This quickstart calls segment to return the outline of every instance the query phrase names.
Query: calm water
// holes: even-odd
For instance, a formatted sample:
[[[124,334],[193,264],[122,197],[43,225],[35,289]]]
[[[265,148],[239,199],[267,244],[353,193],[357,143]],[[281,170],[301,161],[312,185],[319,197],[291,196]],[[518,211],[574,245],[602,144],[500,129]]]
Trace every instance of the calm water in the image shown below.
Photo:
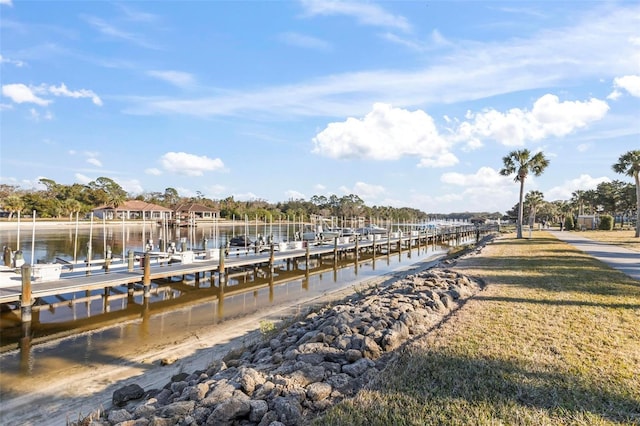
[[[233,327],[234,321],[261,311],[268,312],[283,307],[300,305],[313,298],[427,259],[444,252],[442,248],[422,248],[373,258],[370,254],[362,254],[357,263],[353,257],[344,258],[335,263],[332,258],[312,259],[307,270],[304,263],[280,262],[273,272],[259,268],[231,272],[226,286],[221,290],[216,276],[213,281],[202,279],[197,286],[193,277],[186,276],[184,281],[153,282],[152,296],[146,304],[139,289],[132,294],[125,287],[113,289],[107,298],[102,292],[82,292],[47,298],[41,301],[42,309],[34,312],[34,320],[28,329],[19,324],[19,311],[3,312],[0,327],[1,355],[0,397],[31,392],[44,380],[54,380],[67,374],[88,374],[100,365],[125,363],[143,354],[184,340],[198,334]],[[256,228],[242,226],[222,231],[204,227],[165,230],[141,226],[103,227],[96,226],[92,229],[37,230],[34,248],[35,260],[52,261],[57,257],[84,259],[90,233],[94,254],[109,245],[115,256],[127,250],[141,250],[148,239],[186,240],[189,247],[215,247],[228,236],[245,233],[255,238]],[[257,233],[274,234],[274,241],[287,240],[287,233],[293,234],[293,230],[278,226],[270,230],[259,227]],[[32,248],[31,235],[22,228],[19,245],[25,253],[25,260],[29,261]],[[1,230],[0,243],[15,248],[18,241],[15,230]],[[85,247],[84,254],[79,254],[78,247]]]

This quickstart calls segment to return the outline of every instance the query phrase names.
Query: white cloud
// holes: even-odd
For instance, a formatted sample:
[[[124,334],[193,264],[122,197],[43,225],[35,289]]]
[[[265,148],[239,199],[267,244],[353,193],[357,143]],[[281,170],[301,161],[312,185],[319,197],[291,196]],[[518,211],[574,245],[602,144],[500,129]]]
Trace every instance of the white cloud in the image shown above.
[[[302,199],[306,199],[306,196],[302,193],[298,191],[292,190],[286,190],[285,193],[286,200],[290,200],[291,199],[295,200]]]
[[[438,30],[434,29],[429,37],[426,41],[411,39],[399,36],[396,34],[388,32],[382,35],[383,38],[394,43],[401,45],[418,52],[425,52],[440,48],[452,46],[454,44],[446,39]]]
[[[224,164],[219,158],[211,159],[206,156],[199,156],[182,152],[169,152],[160,157],[160,162],[165,170],[173,173],[190,176],[202,176],[207,171],[216,171],[224,168]]]
[[[128,32],[106,22],[100,18],[89,16],[83,16],[83,19],[101,33],[109,38],[123,40],[145,48],[154,49],[158,49],[158,47],[141,36],[134,33]]]
[[[63,82],[59,87],[52,85],[47,87],[46,85],[34,86],[27,86],[18,82],[17,84],[2,85],[2,94],[10,98],[16,103],[34,103],[41,106],[46,106],[53,102],[52,100],[44,99],[37,95],[51,95],[75,98],[91,98],[93,103],[99,106],[102,106],[102,101],[92,90],[82,89],[71,92]]]
[[[583,174],[578,177],[567,181],[560,185],[552,188],[544,192],[545,199],[550,201],[557,200],[567,200],[571,199],[572,193],[578,190],[588,190],[595,189],[597,185],[603,182],[608,182],[611,180],[607,177],[602,177],[594,178],[587,174]]]
[[[227,187],[223,185],[218,184],[214,184],[205,187],[206,192],[210,198],[213,198],[225,195],[228,193]]]
[[[578,152],[585,152],[589,150],[593,145],[590,143],[581,143],[583,144],[579,144],[577,147]]]
[[[369,201],[374,200],[385,194],[386,190],[383,186],[379,185],[368,184],[363,182],[356,182],[352,189],[345,186],[340,187],[340,190],[346,195],[352,194],[356,194],[364,200],[368,200]]]
[[[89,157],[86,161],[88,163],[97,167],[102,167],[102,165],[101,161],[94,157]]]
[[[179,87],[192,87],[195,83],[195,79],[192,74],[186,72],[171,70],[151,70],[146,73],[150,76],[162,80]]]
[[[477,144],[483,139],[493,139],[507,146],[522,146],[528,141],[536,141],[551,137],[561,137],[571,133],[577,129],[588,126],[591,122],[603,119],[610,107],[604,101],[593,98],[586,102],[574,101],[568,101],[560,102],[558,96],[547,94],[536,100],[531,111],[514,108],[505,113],[500,112],[492,109],[481,113],[468,113],[467,117],[473,121],[460,123],[454,138],[458,140],[468,141]]]
[[[30,116],[34,121],[46,120],[48,121],[53,119],[53,115],[50,111],[46,111],[43,115],[34,108],[29,109]]]
[[[287,32],[279,35],[278,38],[283,42],[290,45],[298,47],[313,49],[317,50],[326,51],[331,49],[331,45],[327,42],[321,39],[314,37],[294,32]]]
[[[137,179],[125,180],[121,180],[119,179],[115,181],[128,193],[133,194],[140,194],[144,192],[144,189],[141,184]]]
[[[371,111],[363,119],[349,118],[345,121],[331,123],[313,138],[314,149],[313,153],[333,158],[387,160],[396,160],[404,156],[417,156],[421,158],[420,166],[448,166],[458,161],[449,150],[451,144],[439,135],[432,118],[422,110],[410,111],[392,107],[388,104],[376,103]]]
[[[41,106],[46,106],[53,101],[44,99],[37,96],[31,88],[21,83],[16,84],[10,84],[2,86],[2,92],[3,96],[9,97],[13,102],[18,103],[34,103]]]
[[[101,106],[103,105],[102,101],[92,90],[82,89],[74,91],[69,90],[65,84],[61,83],[59,87],[52,85],[48,87],[48,92],[56,96],[59,96],[75,98],[91,98],[92,102],[96,105]]]
[[[239,201],[252,201],[260,199],[257,195],[251,192],[247,192],[249,193],[241,193],[235,194],[233,195],[234,199],[238,200]]]
[[[344,15],[353,17],[360,23],[366,25],[396,28],[403,31],[411,31],[411,26],[407,20],[402,16],[393,15],[375,4],[368,3],[345,1],[307,0],[303,0],[302,4],[307,15],[312,16],[323,15],[321,16],[340,15]]]
[[[13,6],[12,0],[0,0],[0,5],[4,5]]]
[[[640,75],[626,75],[628,76],[619,77],[614,79],[614,86],[617,88],[624,89],[630,94],[635,97],[640,97]]]
[[[85,185],[94,180],[89,177],[87,177],[87,176],[80,173],[75,173],[74,175],[77,182],[81,184],[85,184]]]
[[[23,61],[10,59],[11,58],[2,57],[4,56],[0,55],[0,64],[3,63],[11,64],[17,67],[22,67],[26,65]]]
[[[481,167],[475,174],[463,174],[455,172],[450,172],[442,174],[440,180],[446,184],[469,187],[501,187],[510,184],[513,179],[509,177],[502,176],[498,171],[490,167]]]
[[[162,174],[162,173],[159,169],[155,168],[147,168],[146,170],[145,168],[145,173],[151,175],[158,176]]]

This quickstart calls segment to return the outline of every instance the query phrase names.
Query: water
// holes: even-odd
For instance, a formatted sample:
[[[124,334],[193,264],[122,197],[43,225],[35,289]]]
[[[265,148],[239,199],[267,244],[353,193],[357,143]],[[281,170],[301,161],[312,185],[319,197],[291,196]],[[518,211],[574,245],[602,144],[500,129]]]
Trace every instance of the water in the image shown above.
[[[196,285],[193,277],[186,276],[184,281],[153,282],[152,297],[145,301],[139,289],[132,295],[125,287],[113,290],[107,298],[102,292],[66,294],[61,297],[51,297],[41,301],[42,308],[34,313],[34,320],[28,328],[19,323],[19,311],[3,312],[0,327],[1,354],[0,399],[36,391],[41,383],[55,381],[74,375],[88,375],[104,366],[141,364],[144,356],[178,345],[194,337],[226,332],[244,318],[261,312],[266,313],[292,306],[300,306],[319,296],[349,287],[358,282],[396,270],[443,252],[441,248],[427,250],[423,247],[397,253],[385,254],[374,259],[370,253],[361,255],[357,263],[353,256],[343,258],[334,263],[333,258],[312,259],[307,270],[304,265],[282,262],[276,265],[274,272],[259,268],[231,271],[227,285],[221,290],[217,280],[203,279]],[[37,230],[34,252],[37,260],[51,261],[58,257],[72,259],[79,256],[74,250],[91,240],[94,253],[108,244],[115,254],[120,250],[141,250],[146,240],[189,238],[185,229],[159,230],[126,225],[121,228],[115,226],[93,229]],[[205,238],[207,246],[212,248],[231,235],[245,232],[255,239],[255,234],[243,227],[221,231],[199,227],[192,236],[194,247]],[[0,243],[16,248],[17,238],[15,230],[1,230]],[[19,246],[25,251],[31,250],[31,235],[22,231]],[[276,241],[285,239],[288,231],[275,228],[273,234]]]

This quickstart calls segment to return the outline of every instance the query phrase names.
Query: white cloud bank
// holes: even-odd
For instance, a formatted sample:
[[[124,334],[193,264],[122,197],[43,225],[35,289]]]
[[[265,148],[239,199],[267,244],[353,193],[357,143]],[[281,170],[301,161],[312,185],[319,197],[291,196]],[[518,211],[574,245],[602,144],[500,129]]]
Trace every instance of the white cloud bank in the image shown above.
[[[468,112],[465,121],[454,120],[460,124],[447,135],[441,135],[432,117],[422,110],[410,111],[381,103],[374,104],[372,110],[361,119],[351,117],[342,122],[332,122],[313,138],[313,153],[332,158],[353,159],[394,160],[407,156],[419,156],[418,167],[448,167],[458,163],[458,159],[451,151],[454,143],[461,142],[473,149],[483,145],[483,140],[494,140],[506,146],[523,146],[526,142],[542,140],[551,137],[562,137],[603,118],[609,109],[607,102],[593,98],[587,101],[560,101],[558,96],[547,94],[535,101],[531,110],[514,108],[504,113],[493,109],[478,113]],[[445,121],[451,122],[451,118],[445,117]]]
[[[492,139],[506,146],[523,146],[528,141],[538,141],[550,137],[561,137],[569,134],[576,130],[587,126],[592,122],[602,119],[610,108],[605,101],[593,98],[585,102],[577,101],[567,101],[561,102],[556,95],[546,94],[535,102],[531,111],[514,108],[504,113],[492,109],[479,113],[467,113],[467,119],[473,119],[463,123],[458,127],[455,139],[467,142],[468,146],[474,148],[482,146],[482,139]]]
[[[223,161],[218,158],[212,159],[206,156],[199,156],[182,152],[169,152],[160,157],[160,163],[166,171],[187,176],[202,176],[204,172],[222,170],[224,167]]]
[[[419,166],[441,167],[455,165],[459,161],[449,150],[451,144],[439,135],[432,117],[420,110],[412,111],[392,107],[383,103],[375,103],[371,111],[363,119],[349,118],[345,121],[331,123],[313,138],[314,149],[313,153],[333,158],[388,160],[396,160],[405,156],[417,156],[421,158]]]
[[[547,201],[562,200],[568,200],[572,198],[572,193],[578,190],[589,190],[596,189],[599,183],[611,181],[608,177],[602,177],[594,178],[587,174],[583,174],[578,177],[573,179],[567,180],[561,185],[552,188],[544,192],[545,198]]]

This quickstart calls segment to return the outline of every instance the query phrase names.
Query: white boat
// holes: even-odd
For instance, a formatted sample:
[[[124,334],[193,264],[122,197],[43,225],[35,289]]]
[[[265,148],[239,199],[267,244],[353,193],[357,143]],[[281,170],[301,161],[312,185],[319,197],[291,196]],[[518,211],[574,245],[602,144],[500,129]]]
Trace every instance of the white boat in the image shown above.
[[[356,230],[359,234],[364,235],[378,235],[387,234],[388,230],[385,228],[372,224]]]

